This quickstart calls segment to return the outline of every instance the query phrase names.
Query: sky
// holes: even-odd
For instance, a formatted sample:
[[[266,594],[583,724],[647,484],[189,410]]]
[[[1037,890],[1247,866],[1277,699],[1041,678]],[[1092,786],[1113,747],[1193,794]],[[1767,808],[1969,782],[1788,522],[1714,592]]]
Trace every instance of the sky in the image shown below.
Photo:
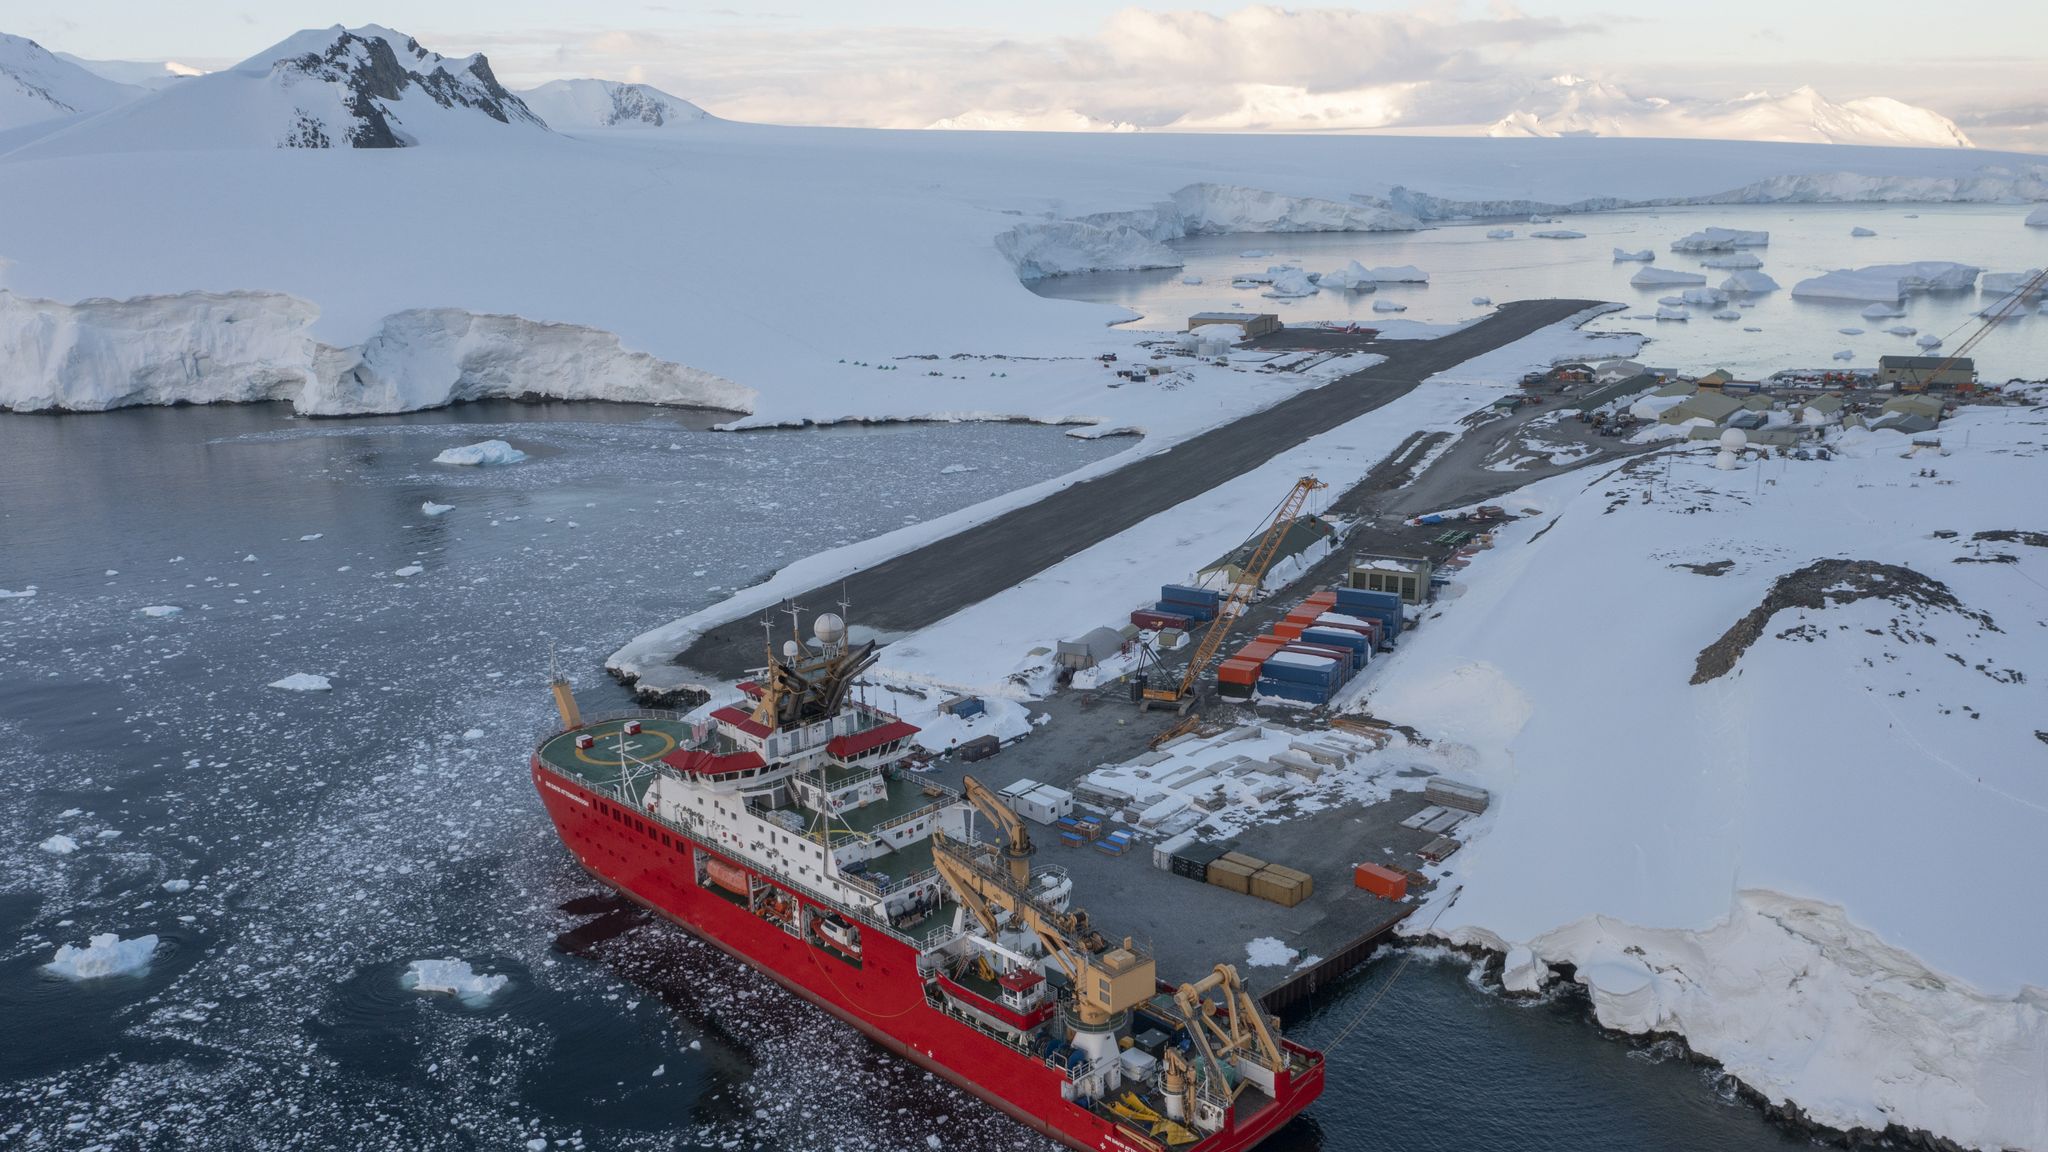
[[[213,68],[257,52],[303,27],[381,23],[448,55],[484,52],[512,88],[578,75],[647,82],[733,119],[916,128],[955,118],[993,126],[1200,128],[1240,130],[1478,130],[1518,110],[1553,127],[1599,127],[1610,109],[1703,135],[1729,131],[1725,102],[1760,90],[1782,94],[1809,84],[1834,102],[1884,95],[1954,119],[1978,145],[2048,150],[2048,5],[2034,0],[1979,0],[1948,10],[1909,0],[1745,0],[1626,6],[1600,0],[1530,0],[1526,3],[1376,2],[1286,8],[1239,4],[1141,5],[1073,0],[912,0],[889,4],[792,0],[564,4],[558,0],[269,0],[235,3],[212,0],[5,0],[0,28],[86,58],[178,61]]]

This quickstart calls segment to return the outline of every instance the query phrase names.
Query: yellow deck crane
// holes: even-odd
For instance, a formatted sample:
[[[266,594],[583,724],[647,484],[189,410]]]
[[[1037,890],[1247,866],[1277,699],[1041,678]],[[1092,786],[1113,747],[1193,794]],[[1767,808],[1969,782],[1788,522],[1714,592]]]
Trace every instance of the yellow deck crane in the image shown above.
[[[1983,315],[1984,323],[1948,355],[1925,379],[1930,382],[1937,380],[1958,361],[1969,355],[1997,326],[2017,313],[2023,312],[2027,302],[2042,294],[2048,287],[2048,269],[2044,269],[2011,293],[1991,313]]]
[[[1222,599],[1215,619],[1210,623],[1177,686],[1143,689],[1140,704],[1143,709],[1155,704],[1176,705],[1184,712],[1194,699],[1193,690],[1203,672],[1215,658],[1233,626],[1263,584],[1264,577],[1276,557],[1290,527],[1313,491],[1328,487],[1311,475],[1298,479],[1273,516],[1241,570],[1241,575]]]
[[[1026,825],[1000,798],[972,775],[964,777],[964,792],[967,799],[1003,832],[1004,854],[1007,864],[1007,872],[1013,882],[1028,889],[1030,874],[1030,862],[1035,850]]]

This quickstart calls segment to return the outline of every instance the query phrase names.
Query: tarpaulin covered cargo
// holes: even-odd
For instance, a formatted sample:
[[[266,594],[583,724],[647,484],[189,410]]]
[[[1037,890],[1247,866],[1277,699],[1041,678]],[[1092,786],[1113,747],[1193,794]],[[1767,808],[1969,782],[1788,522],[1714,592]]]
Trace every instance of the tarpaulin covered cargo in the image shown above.
[[[1055,658],[1061,666],[1078,669],[1090,668],[1120,652],[1125,640],[1117,628],[1099,627],[1074,640],[1057,642]]]

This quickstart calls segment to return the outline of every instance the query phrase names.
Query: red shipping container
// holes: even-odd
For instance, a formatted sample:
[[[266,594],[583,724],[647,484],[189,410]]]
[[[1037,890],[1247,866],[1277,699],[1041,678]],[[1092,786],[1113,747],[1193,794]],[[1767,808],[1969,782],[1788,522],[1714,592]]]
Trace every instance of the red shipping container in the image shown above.
[[[1337,593],[1333,590],[1326,590],[1313,593],[1302,602],[1307,605],[1315,605],[1322,608],[1327,608],[1334,605],[1337,599]]]
[[[1320,607],[1307,605],[1300,605],[1288,612],[1284,617],[1287,621],[1304,623],[1311,622],[1323,613],[1324,609]]]
[[[1282,621],[1274,624],[1271,630],[1271,635],[1284,640],[1289,641],[1298,639],[1303,629],[1304,624]]]
[[[1151,610],[1139,610],[1131,613],[1130,620],[1133,625],[1142,629],[1158,631],[1168,629],[1186,630],[1193,622],[1188,617]]]
[[[1257,682],[1263,663],[1237,659],[1232,659],[1221,662],[1217,668],[1217,678],[1220,683],[1244,685],[1252,685]]]
[[[1370,863],[1361,863],[1354,866],[1354,882],[1357,887],[1389,901],[1399,901],[1405,898],[1407,890],[1407,877],[1404,873]]]
[[[1343,676],[1348,677],[1353,668],[1354,654],[1350,649],[1333,645],[1323,645],[1310,642],[1296,642],[1288,645],[1285,651],[1326,657],[1336,660]]]

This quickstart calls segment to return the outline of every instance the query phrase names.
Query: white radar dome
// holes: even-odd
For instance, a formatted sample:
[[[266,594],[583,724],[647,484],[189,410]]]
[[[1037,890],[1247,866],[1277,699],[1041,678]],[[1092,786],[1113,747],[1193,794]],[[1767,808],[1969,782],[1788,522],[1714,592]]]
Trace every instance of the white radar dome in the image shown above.
[[[844,640],[846,633],[845,621],[838,615],[830,612],[818,615],[814,622],[814,635],[819,642],[826,645],[838,645]]]
[[[1737,454],[1725,449],[1718,453],[1715,466],[1721,470],[1734,470],[1737,466]]]
[[[1747,446],[1748,442],[1747,434],[1744,430],[1732,428],[1723,432],[1719,439],[1723,451],[1738,452]]]
[[[796,640],[788,640],[784,642],[782,650],[784,659],[790,661],[796,660],[802,651]]]

